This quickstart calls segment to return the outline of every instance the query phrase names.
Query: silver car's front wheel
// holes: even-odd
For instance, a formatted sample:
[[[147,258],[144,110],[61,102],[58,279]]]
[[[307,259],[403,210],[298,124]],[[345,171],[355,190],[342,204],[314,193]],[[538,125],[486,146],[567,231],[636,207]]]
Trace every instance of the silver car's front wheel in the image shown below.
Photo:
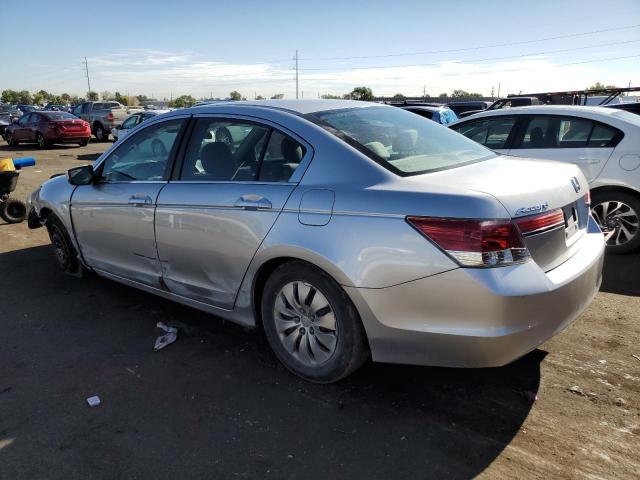
[[[303,281],[295,281],[286,284],[277,295],[273,313],[279,338],[287,352],[306,366],[313,366],[325,363],[336,351],[337,339],[336,319],[332,308],[326,297],[317,287]]]
[[[323,383],[337,381],[358,368],[368,358],[368,347],[363,326],[354,305],[341,286],[322,270],[302,261],[290,261],[281,265],[274,270],[264,284],[261,303],[262,322],[267,339],[276,356],[289,370],[308,380]]]
[[[594,195],[591,212],[595,220],[605,235],[607,249],[613,253],[626,253],[634,250],[640,246],[640,200],[633,196],[622,192],[607,192]]]

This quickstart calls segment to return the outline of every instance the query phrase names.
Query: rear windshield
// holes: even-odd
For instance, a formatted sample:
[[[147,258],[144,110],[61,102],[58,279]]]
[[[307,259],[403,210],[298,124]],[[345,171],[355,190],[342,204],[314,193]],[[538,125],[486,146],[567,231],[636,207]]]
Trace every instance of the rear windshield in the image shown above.
[[[317,121],[325,128],[386,168],[401,176],[416,175],[460,166],[496,157],[492,151],[461,135],[441,125],[399,108],[382,107],[352,108],[317,112],[309,116]]]
[[[70,120],[77,119],[77,117],[76,116],[66,112],[41,112],[41,115],[45,116],[47,119],[52,120]]]

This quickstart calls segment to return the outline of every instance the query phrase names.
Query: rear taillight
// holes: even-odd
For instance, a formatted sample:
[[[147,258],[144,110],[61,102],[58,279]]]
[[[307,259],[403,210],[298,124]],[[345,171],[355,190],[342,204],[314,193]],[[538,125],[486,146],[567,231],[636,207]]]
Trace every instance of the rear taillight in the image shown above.
[[[545,213],[519,218],[514,220],[520,232],[524,235],[539,233],[563,226],[564,226],[564,215],[562,209],[557,209]]]
[[[108,119],[106,120],[112,121],[114,120],[114,116],[112,112],[111,112],[109,113],[108,113],[106,117]]]
[[[591,201],[590,191],[586,191],[588,192],[584,195],[584,201],[587,207],[590,207]]]
[[[407,221],[422,234],[438,246],[462,266],[471,267],[487,267],[504,266],[527,261],[530,257],[521,235],[514,223],[508,220],[480,220],[437,218],[431,217],[407,217]]]

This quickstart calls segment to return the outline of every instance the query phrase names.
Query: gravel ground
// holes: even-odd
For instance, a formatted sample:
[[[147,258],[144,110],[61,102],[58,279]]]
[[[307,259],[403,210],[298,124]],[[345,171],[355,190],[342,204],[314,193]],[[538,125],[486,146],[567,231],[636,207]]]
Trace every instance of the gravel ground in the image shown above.
[[[499,369],[463,370],[371,364],[338,384],[323,386],[308,384],[290,375],[273,357],[262,335],[194,310],[94,276],[80,280],[57,272],[44,229],[30,231],[25,224],[0,226],[0,444],[0,479],[147,478],[425,478],[636,478],[640,469],[639,447],[640,421],[640,256],[607,257],[602,291],[573,326],[515,363]],[[92,161],[110,144],[91,143],[88,147],[60,147],[46,151],[0,146],[0,157],[36,156],[38,165],[23,172],[16,195],[23,197],[52,174]],[[178,342],[159,352],[153,352],[158,320],[181,327]],[[99,394],[103,404],[89,409],[84,399]]]

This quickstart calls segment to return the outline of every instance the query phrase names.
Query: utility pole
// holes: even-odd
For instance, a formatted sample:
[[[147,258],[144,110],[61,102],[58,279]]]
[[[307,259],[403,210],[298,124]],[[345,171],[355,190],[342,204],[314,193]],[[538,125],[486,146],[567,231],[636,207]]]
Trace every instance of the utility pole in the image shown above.
[[[296,78],[296,99],[300,98],[299,97],[299,93],[298,95],[299,89],[299,71],[298,54],[298,50],[296,50],[295,60]]]
[[[500,94],[501,86],[500,81],[498,85],[497,97],[500,98]]]
[[[423,101],[426,101],[426,85],[423,85]]]
[[[494,95],[494,87],[492,86],[491,92],[491,96],[492,100],[495,98]]]
[[[88,66],[88,64],[86,56],[84,58],[84,62],[83,62],[85,66],[86,75],[88,87],[88,92],[91,92],[90,81]]]

